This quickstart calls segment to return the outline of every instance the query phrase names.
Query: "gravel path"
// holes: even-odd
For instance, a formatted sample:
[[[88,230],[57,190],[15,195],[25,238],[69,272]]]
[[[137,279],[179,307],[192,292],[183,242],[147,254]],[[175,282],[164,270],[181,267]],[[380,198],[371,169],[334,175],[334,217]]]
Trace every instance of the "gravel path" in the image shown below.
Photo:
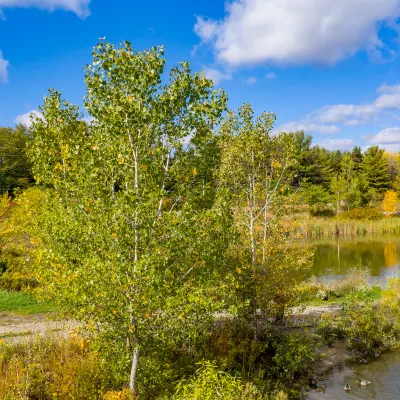
[[[43,336],[49,332],[61,332],[65,333],[70,331],[78,326],[77,322],[65,321],[56,321],[51,319],[50,316],[44,314],[22,315],[4,313],[0,315],[0,339],[10,341],[19,341],[30,337],[31,336]]]

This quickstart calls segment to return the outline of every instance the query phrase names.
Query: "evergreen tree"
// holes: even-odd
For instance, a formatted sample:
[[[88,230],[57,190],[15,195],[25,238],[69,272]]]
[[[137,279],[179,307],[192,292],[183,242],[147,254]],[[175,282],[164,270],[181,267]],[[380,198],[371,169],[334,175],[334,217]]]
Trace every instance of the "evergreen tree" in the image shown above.
[[[360,147],[359,146],[355,146],[352,151],[351,154],[352,162],[353,160],[355,169],[357,172],[361,172],[362,168],[363,155]]]
[[[316,183],[321,183],[323,179],[319,162],[319,147],[312,147],[312,136],[304,134],[304,131],[298,131],[290,134],[293,138],[294,146],[294,158],[296,162],[296,167],[294,173],[293,185],[297,187],[303,182]]]
[[[363,175],[367,181],[371,189],[378,193],[382,193],[389,187],[391,182],[390,177],[388,170],[388,164],[387,160],[384,155],[384,150],[379,148],[378,146],[371,146],[365,153],[363,158],[362,167]]]

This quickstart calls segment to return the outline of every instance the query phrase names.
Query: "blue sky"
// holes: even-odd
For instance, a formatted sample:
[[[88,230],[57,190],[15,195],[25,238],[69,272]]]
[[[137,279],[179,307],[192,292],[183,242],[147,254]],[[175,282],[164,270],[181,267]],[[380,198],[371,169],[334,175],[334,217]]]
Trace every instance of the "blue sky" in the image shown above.
[[[159,44],[165,45],[168,67],[182,60],[189,60],[196,71],[204,69],[207,75],[214,79],[216,86],[224,88],[229,96],[231,108],[236,108],[243,102],[250,102],[257,113],[270,110],[277,114],[277,131],[303,129],[314,136],[314,141],[332,149],[347,149],[357,144],[365,147],[376,143],[390,151],[400,151],[400,0],[243,0],[155,0],[149,1],[116,0],[0,0],[0,125],[13,125],[17,122],[27,121],[27,113],[37,109],[48,88],[56,88],[71,102],[81,105],[85,89],[83,79],[83,66],[91,61],[91,50],[101,36],[116,44],[128,39],[137,51]]]

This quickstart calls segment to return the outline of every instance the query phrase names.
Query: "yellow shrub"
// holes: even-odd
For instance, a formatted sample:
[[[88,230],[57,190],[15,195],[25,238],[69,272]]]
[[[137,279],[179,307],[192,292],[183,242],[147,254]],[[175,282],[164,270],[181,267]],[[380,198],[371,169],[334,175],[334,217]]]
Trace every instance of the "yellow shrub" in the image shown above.
[[[82,339],[77,338],[67,339],[59,337],[53,337],[49,339],[41,339],[33,340],[28,343],[10,344],[0,344],[0,399],[41,399],[45,400],[58,399],[94,400],[102,397],[103,393],[109,389],[109,377],[105,364],[96,353],[82,346]],[[121,400],[128,399],[121,396]]]
[[[133,393],[128,389],[124,389],[121,391],[117,391],[119,392],[113,391],[107,392],[104,396],[104,400],[133,400],[134,398]]]

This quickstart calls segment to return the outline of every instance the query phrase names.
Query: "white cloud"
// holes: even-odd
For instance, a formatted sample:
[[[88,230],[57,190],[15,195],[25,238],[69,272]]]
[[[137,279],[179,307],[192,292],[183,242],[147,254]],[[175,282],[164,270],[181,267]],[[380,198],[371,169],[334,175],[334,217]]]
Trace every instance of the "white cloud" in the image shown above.
[[[381,131],[374,136],[371,137],[368,141],[368,146],[376,145],[390,152],[400,152],[400,127],[395,127],[393,128],[388,128]]]
[[[304,131],[308,133],[317,132],[327,134],[333,134],[338,132],[341,130],[337,126],[333,125],[329,125],[317,124],[305,121],[292,122],[285,124],[281,125],[277,131],[282,132],[289,132]]]
[[[396,127],[392,128],[388,128],[381,131],[377,134],[368,140],[368,145],[377,145],[382,148],[386,149],[388,151],[392,152],[396,152],[400,151],[400,128]]]
[[[8,81],[8,75],[9,61],[5,60],[3,57],[1,50],[0,51],[0,83],[7,83]]]
[[[256,83],[257,82],[257,78],[253,77],[249,77],[246,81],[247,84],[252,85]]]
[[[342,104],[325,106],[307,115],[299,121],[290,122],[279,127],[279,131],[285,131],[294,130],[294,127],[299,127],[303,130],[311,132],[330,133],[334,133],[339,131],[338,124],[349,126],[354,126],[367,123],[372,119],[377,117],[381,114],[387,112],[400,110],[400,85],[384,85],[377,89],[378,94],[377,98],[370,103],[360,104]]]
[[[30,115],[33,114],[37,116],[37,117],[41,117],[43,116],[39,111],[35,110],[31,110],[31,111],[25,113],[17,116],[14,121],[17,124],[22,124],[28,127],[28,129],[31,125]]]
[[[198,17],[194,29],[203,44],[211,44],[218,62],[234,66],[253,65],[268,62],[276,64],[291,64],[297,65],[313,63],[332,65],[352,55],[361,50],[365,50],[376,56],[382,53],[384,46],[379,37],[379,29],[383,22],[395,32],[400,28],[395,18],[400,17],[400,0],[253,0],[229,0],[226,4],[226,17],[217,21]]]
[[[224,73],[221,71],[215,68],[210,67],[206,67],[203,69],[206,77],[214,82],[215,85],[217,85],[223,80],[231,80],[233,76],[229,73]]]
[[[337,139],[335,140],[331,139],[327,139],[317,144],[321,147],[325,148],[329,150],[342,150],[340,151],[348,150],[354,147],[355,143],[353,139]]]
[[[265,77],[267,78],[265,79],[274,79],[278,76],[273,72],[268,72],[270,73],[267,73]]]
[[[81,18],[85,18],[90,15],[90,11],[88,6],[91,0],[0,0],[0,14],[3,9],[8,8],[30,8],[32,7],[42,9],[51,12],[57,9],[62,9],[66,11],[71,11],[78,15]]]

